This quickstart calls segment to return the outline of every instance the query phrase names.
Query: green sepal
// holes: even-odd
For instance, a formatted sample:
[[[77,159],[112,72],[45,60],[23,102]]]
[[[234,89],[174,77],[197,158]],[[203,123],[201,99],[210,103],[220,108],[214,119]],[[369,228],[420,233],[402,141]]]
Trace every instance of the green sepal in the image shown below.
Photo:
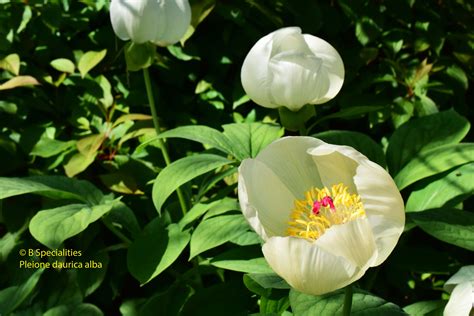
[[[140,44],[135,43],[130,41],[131,42],[127,43],[124,49],[126,63],[128,71],[138,71],[142,69],[147,68],[152,64],[155,58],[156,53],[156,49],[154,45],[150,43]]]
[[[281,123],[287,130],[292,131],[297,131],[303,128],[305,124],[311,117],[315,116],[316,112],[314,106],[315,105],[307,104],[297,111],[292,111],[285,107],[278,108]]]

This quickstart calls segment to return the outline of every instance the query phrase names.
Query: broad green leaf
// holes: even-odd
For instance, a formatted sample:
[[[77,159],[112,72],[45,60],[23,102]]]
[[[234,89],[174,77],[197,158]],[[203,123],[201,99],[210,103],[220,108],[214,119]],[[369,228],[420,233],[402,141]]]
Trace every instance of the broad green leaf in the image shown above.
[[[223,125],[224,133],[227,137],[229,145],[232,149],[233,156],[241,161],[241,160],[254,157],[265,147],[275,140],[283,136],[284,130],[280,126],[260,123],[242,123],[240,124],[231,124]]]
[[[52,157],[61,153],[69,149],[74,146],[76,142],[72,140],[68,141],[61,141],[47,137],[41,137],[40,139],[31,150],[30,155],[37,156],[44,158]]]
[[[100,316],[104,315],[100,309],[96,306],[88,303],[83,303],[76,305],[62,305],[54,307],[46,311],[43,315],[46,316],[62,316],[66,315],[71,316]]]
[[[38,85],[40,84],[34,77],[30,76],[18,76],[12,78],[5,82],[1,84],[0,85],[0,91],[2,90],[6,90],[15,88],[19,87],[28,86]]]
[[[154,295],[145,302],[139,310],[137,310],[136,314],[123,314],[123,316],[152,316],[165,315],[176,316],[180,315],[180,311],[182,307],[193,291],[191,287],[182,285],[182,286],[171,287],[164,292],[160,292]]]
[[[106,138],[104,134],[95,134],[83,138],[77,141],[76,145],[79,152],[84,155],[87,156],[94,156]]]
[[[273,271],[263,257],[259,246],[257,252],[255,247],[238,247],[225,252],[211,259],[210,263],[214,266],[224,269],[248,273],[273,273]]]
[[[385,156],[382,147],[378,144],[370,137],[362,133],[350,131],[336,130],[333,130],[311,135],[329,143],[333,144],[350,146],[354,148],[359,151],[372,161],[377,163],[382,166],[386,166],[385,160]]]
[[[451,200],[460,196],[467,196],[474,194],[474,163],[469,163],[454,169],[439,179],[431,181],[424,187],[411,193],[406,204],[406,212],[412,212],[421,211],[426,209],[439,208],[443,206]]]
[[[60,59],[56,59],[50,62],[50,65],[55,69],[61,72],[72,73],[74,73],[75,67],[74,63],[70,60],[65,58],[58,58]]]
[[[474,161],[474,143],[463,143],[459,144],[450,144],[437,147],[421,152],[402,169],[394,178],[395,182],[400,190],[417,181],[422,179],[439,173],[463,164]]]
[[[470,123],[465,118],[458,114],[453,110],[449,110],[409,121],[398,128],[389,139],[389,144],[387,148],[387,163],[392,175],[396,175],[411,159],[416,158],[424,150],[436,148],[442,145],[452,144],[460,142],[466,135],[470,128]]]
[[[8,256],[15,247],[15,246],[21,242],[19,239],[21,232],[17,232],[11,233],[9,232],[0,238],[0,263],[1,263],[5,262]]]
[[[184,126],[178,127],[174,129],[166,131],[158,136],[160,138],[182,138],[199,142],[203,144],[220,150],[228,154],[232,154],[232,150],[229,146],[227,137],[217,130],[203,125],[195,125],[191,126]]]
[[[290,290],[290,303],[294,314],[300,316],[327,315],[341,315],[342,313],[344,298],[344,291],[340,290],[323,295],[315,296],[301,293],[294,290]],[[380,298],[367,293],[355,292],[353,296],[351,315],[377,316],[381,315],[386,316],[393,316],[408,315],[399,307]]]
[[[206,126],[184,126],[173,129],[160,134],[159,138],[173,138],[171,137],[183,138],[200,142],[211,147],[218,149],[233,156],[239,160],[254,157],[264,148],[273,141],[281,137],[284,131],[280,126],[260,123],[236,123],[232,124],[223,125],[224,132],[220,132]]]
[[[32,193],[58,199],[72,199],[81,201],[92,204],[98,204],[101,200],[103,196],[100,190],[87,181],[67,178],[60,176],[33,176],[35,177],[17,178],[8,178],[0,177],[0,199],[1,199],[24,194]]]
[[[94,268],[87,268],[77,269],[77,282],[83,296],[86,297],[90,295],[99,288],[103,281],[107,272],[108,265],[109,261],[109,257],[107,252],[103,251],[99,251],[91,255],[87,254],[83,254],[79,259],[83,263],[83,267],[91,260],[98,264],[100,263],[102,267]]]
[[[193,206],[183,217],[180,221],[179,224],[181,228],[185,228],[189,223],[191,223],[196,220],[203,215],[212,207],[220,203],[222,203],[222,200],[217,200],[219,201],[214,201],[210,203],[198,203]]]
[[[107,220],[111,222],[117,229],[128,231],[132,238],[136,239],[141,232],[141,229],[134,212],[124,203],[120,201],[116,201],[111,211],[107,215]]]
[[[73,155],[65,165],[64,163],[64,168],[65,172],[68,177],[73,177],[87,169],[87,167],[91,165],[95,160],[96,155],[97,153],[90,155],[85,155],[81,153],[76,153],[78,154]]]
[[[403,310],[409,314],[411,316],[423,316],[427,315],[427,314],[435,311],[440,310],[440,314],[438,315],[442,315],[442,311],[446,305],[446,301],[420,301],[422,302],[417,302],[404,307]]]
[[[142,285],[147,283],[157,276],[172,264],[180,255],[190,240],[190,236],[187,231],[183,232],[177,224],[172,224],[165,228],[157,217],[146,226],[141,236],[138,237],[130,247],[127,254],[127,265],[130,272]]]
[[[344,108],[337,112],[323,117],[317,120],[309,129],[310,129],[314,126],[324,121],[331,119],[339,118],[344,119],[361,116],[372,112],[383,110],[385,108],[382,106],[367,106],[361,105],[363,106],[354,106],[346,108]]]
[[[248,274],[248,276],[262,287],[266,289],[272,289],[270,288],[281,289],[290,289],[290,287],[285,280],[273,272],[271,273],[260,273]]]
[[[359,19],[356,23],[355,34],[360,43],[365,46],[366,45],[373,40],[378,37],[381,31],[381,29],[376,23],[376,22],[369,17],[367,16],[363,16],[363,17]]]
[[[242,215],[224,215],[215,217],[205,220],[200,223],[192,234],[190,248],[190,259],[203,252],[223,244],[236,237],[248,230],[248,224]]]
[[[63,241],[78,234],[86,229],[89,225],[97,220],[112,209],[113,203],[90,206],[83,204],[72,204],[38,212],[31,220],[29,226],[30,232],[34,238],[51,249],[56,249],[60,247]]]
[[[1,290],[0,293],[0,313],[5,315],[9,315],[18,307],[28,298],[35,288],[44,270],[42,269],[38,269],[21,285],[9,287]]]
[[[220,203],[217,204],[212,206],[209,210],[204,216],[203,219],[206,220],[206,219],[214,216],[221,215],[230,211],[239,211],[240,213],[240,207],[238,201],[235,199],[229,198],[225,198],[220,200]]]
[[[232,161],[217,155],[209,154],[200,154],[197,155],[185,157],[175,161],[171,164],[163,169],[158,175],[154,183],[152,192],[154,205],[158,213],[161,213],[161,208],[168,197],[178,188],[185,183],[203,174],[228,164],[232,163]]]
[[[106,48],[105,50],[97,51],[89,51],[82,55],[78,63],[78,69],[83,79],[86,75],[86,74],[98,64],[100,63],[105,56],[107,52]]]
[[[409,213],[409,218],[413,220],[422,230],[436,238],[443,241],[469,250],[474,251],[474,213],[472,212],[451,208],[441,208],[419,212]]]
[[[20,65],[20,58],[18,54],[12,54],[8,55],[0,61],[0,69],[4,69],[8,71],[14,75],[17,76],[19,75]]]

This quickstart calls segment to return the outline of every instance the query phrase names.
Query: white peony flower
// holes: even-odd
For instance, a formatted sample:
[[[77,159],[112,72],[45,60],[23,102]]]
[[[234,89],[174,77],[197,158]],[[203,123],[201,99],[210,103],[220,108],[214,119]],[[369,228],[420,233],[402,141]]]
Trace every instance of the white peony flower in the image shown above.
[[[469,266],[464,266],[445,283],[444,288],[446,291],[451,292],[450,298],[444,310],[443,316],[474,316],[474,265]]]
[[[260,39],[252,48],[244,60],[241,72],[241,79],[244,90],[255,103],[268,108],[277,108],[283,106],[293,111],[297,111],[306,104],[319,104],[324,103],[335,97],[340,90],[344,80],[344,66],[341,58],[337,51],[327,42],[317,37],[307,34],[301,34],[300,27],[286,27],[273,32]]]
[[[332,145],[311,137],[286,137],[272,143],[254,158],[244,160],[239,169],[238,196],[243,213],[251,226],[264,240],[263,253],[271,268],[294,288],[304,293],[318,295],[337,290],[361,278],[368,268],[381,264],[393,250],[404,228],[405,217],[403,200],[393,180],[385,170],[351,147]]]
[[[191,18],[191,9],[188,0],[112,0],[110,7],[110,17],[114,31],[119,38],[123,40],[131,40],[138,44],[147,42],[151,42],[160,46],[166,46],[178,42],[186,32],[190,24]]]

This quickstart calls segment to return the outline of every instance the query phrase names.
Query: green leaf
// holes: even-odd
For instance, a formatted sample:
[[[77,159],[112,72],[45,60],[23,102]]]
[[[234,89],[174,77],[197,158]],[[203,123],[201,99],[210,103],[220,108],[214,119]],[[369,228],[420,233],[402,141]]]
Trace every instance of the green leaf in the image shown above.
[[[234,157],[241,161],[241,160],[254,157],[264,148],[272,142],[283,135],[284,131],[280,126],[260,123],[239,123],[231,124],[223,125],[224,133],[227,137],[229,145],[232,149],[232,153]]]
[[[87,268],[77,269],[77,282],[83,296],[86,297],[90,295],[97,290],[102,283],[104,279],[106,274],[109,261],[109,257],[107,252],[103,251],[99,251],[91,255],[87,254],[80,257],[80,261],[83,262],[83,267],[91,260],[102,265],[100,268]]]
[[[0,313],[3,314],[8,315],[12,312],[24,302],[31,294],[35,288],[44,270],[40,269],[34,272],[24,283],[18,286],[14,286],[3,289],[0,292]]]
[[[265,273],[249,274],[248,276],[262,287],[266,289],[272,289],[270,288],[279,289],[290,289],[290,287],[287,283],[286,281],[276,274],[272,272],[273,273]]]
[[[400,190],[419,180],[463,164],[474,161],[474,143],[462,143],[460,144],[450,144],[423,151],[417,155],[415,159],[411,160],[394,178],[395,182]]]
[[[325,116],[317,120],[309,129],[310,129],[314,126],[324,121],[331,119],[339,118],[343,119],[347,119],[355,117],[358,117],[366,114],[384,109],[384,106],[369,106],[363,105],[361,106],[354,106],[346,108],[344,108],[335,113]]]
[[[467,211],[460,210],[452,208],[443,208],[441,209],[436,209],[420,212],[408,213],[410,219],[412,219],[422,230],[436,238],[443,241],[469,250],[474,251],[474,213]]]
[[[422,151],[435,148],[442,145],[452,144],[460,142],[466,135],[470,128],[470,122],[453,110],[448,111],[441,112],[409,121],[398,128],[389,139],[389,144],[387,148],[387,163],[392,175],[396,175],[410,160],[416,157]]]
[[[85,155],[81,153],[76,153],[78,154],[73,155],[69,160],[64,166],[64,168],[65,172],[68,177],[73,177],[87,169],[95,160],[96,155],[97,153],[90,155]]]
[[[18,76],[12,78],[5,82],[1,84],[0,85],[0,91],[5,90],[12,89],[20,87],[38,85],[40,84],[34,77],[30,76]]]
[[[80,73],[82,78],[84,78],[88,72],[92,69],[98,64],[99,64],[106,55],[107,51],[105,48],[104,50],[98,51],[89,51],[82,55],[78,63],[78,69]]]
[[[72,73],[74,73],[75,67],[74,63],[70,60],[65,58],[58,58],[60,59],[56,59],[50,62],[50,65],[55,69],[61,72]]]
[[[214,217],[203,221],[196,228],[191,238],[190,251],[190,259],[203,252],[223,244],[247,231],[249,227],[243,216],[239,214],[240,215],[226,215]]]
[[[350,131],[336,130],[332,130],[324,132],[312,135],[312,136],[320,139],[329,143],[333,144],[350,146],[357,150],[369,158],[370,160],[375,162],[382,166],[386,166],[385,160],[385,156],[382,147],[378,144],[370,137],[362,133]]]
[[[183,184],[205,173],[231,163],[233,162],[218,155],[208,154],[200,154],[192,156],[185,157],[175,161],[171,164],[163,169],[158,175],[153,186],[153,201],[156,209],[161,215],[161,208],[168,197],[178,188]]]
[[[280,126],[260,123],[236,123],[232,124],[223,125],[224,132],[222,133],[206,126],[184,126],[173,129],[160,134],[159,138],[173,138],[171,137],[183,138],[200,142],[204,144],[222,151],[233,156],[239,160],[254,157],[264,148],[273,141],[281,137],[284,131]]]
[[[294,290],[290,290],[290,303],[294,314],[300,316],[325,315],[338,315],[342,314],[344,295],[344,291],[340,290],[323,295],[315,296],[301,293]],[[351,315],[355,316],[360,315],[368,316],[370,315],[377,316],[381,315],[386,316],[393,316],[408,315],[399,307],[380,298],[367,293],[360,292],[353,295]]]
[[[426,186],[421,189],[413,191],[409,197],[406,206],[406,211],[409,212],[422,211],[427,209],[438,208],[443,206],[451,200],[460,196],[468,196],[474,194],[474,163],[469,163],[454,169],[439,179],[429,182]]]
[[[8,256],[15,247],[15,246],[21,242],[19,239],[21,232],[19,231],[20,232],[9,233],[11,232],[6,233],[0,240],[0,263],[1,263],[5,262]]]
[[[365,46],[366,45],[378,37],[381,31],[381,28],[370,18],[366,16],[363,16],[360,20],[356,22],[356,25],[355,34],[360,43]]]
[[[89,225],[97,220],[112,209],[114,203],[107,203],[90,207],[84,204],[73,204],[59,207],[38,212],[31,220],[29,226],[30,232],[34,238],[51,249],[56,249],[60,247],[63,241],[78,234],[86,229]]]
[[[172,224],[165,228],[157,217],[147,225],[142,233],[129,248],[127,255],[127,265],[130,272],[142,285],[147,283],[157,276],[172,264],[180,255],[190,240],[190,234],[186,231],[183,233],[177,224]]]
[[[229,146],[227,137],[217,130],[203,125],[194,125],[192,126],[184,126],[169,130],[162,133],[157,137],[162,138],[182,138],[199,142],[210,147],[218,149],[227,154],[232,154],[232,150]]]
[[[0,69],[4,69],[8,71],[14,75],[17,76],[19,75],[20,65],[20,58],[18,54],[11,54],[0,60]]]
[[[33,176],[35,177],[17,178],[8,178],[0,177],[0,199],[1,199],[24,194],[32,193],[57,199],[72,199],[81,201],[92,204],[98,204],[101,200],[103,196],[100,190],[87,181],[67,178],[60,176]]]
[[[76,305],[62,305],[54,307],[50,309],[43,314],[45,316],[62,316],[66,315],[73,316],[102,316],[103,314],[101,310],[97,306],[87,303],[84,303]]]
[[[48,158],[59,154],[65,151],[75,146],[76,142],[72,140],[64,142],[65,141],[60,141],[44,136],[42,136],[32,149],[29,155],[38,156],[44,158]]]
[[[413,304],[406,306],[403,308],[405,312],[412,316],[423,316],[428,315],[426,314],[439,310],[440,312],[439,316],[440,315],[442,315],[442,311],[446,305],[446,301],[420,301],[422,302],[417,302]]]
[[[211,259],[210,263],[214,266],[224,269],[241,272],[250,273],[273,273],[273,271],[263,257],[259,246],[257,252],[255,247],[240,247],[238,248],[234,248],[219,255]]]

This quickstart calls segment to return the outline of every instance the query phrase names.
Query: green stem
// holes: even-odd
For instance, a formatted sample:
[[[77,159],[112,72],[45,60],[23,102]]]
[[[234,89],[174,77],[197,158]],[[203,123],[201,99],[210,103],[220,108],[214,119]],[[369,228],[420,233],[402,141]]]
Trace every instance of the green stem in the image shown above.
[[[148,99],[152,115],[154,127],[157,135],[161,134],[160,133],[160,127],[157,114],[151,82],[149,73],[148,68],[143,68],[144,80]],[[165,144],[161,138],[158,138],[158,143],[161,149],[165,162],[167,166],[171,164],[171,160],[169,156],[167,148]],[[181,190],[178,187],[177,193],[183,216],[187,213],[187,208],[184,196]]]
[[[343,308],[343,316],[349,316],[351,313],[352,302],[353,296],[353,291],[352,284],[346,286],[345,291],[344,303]]]

